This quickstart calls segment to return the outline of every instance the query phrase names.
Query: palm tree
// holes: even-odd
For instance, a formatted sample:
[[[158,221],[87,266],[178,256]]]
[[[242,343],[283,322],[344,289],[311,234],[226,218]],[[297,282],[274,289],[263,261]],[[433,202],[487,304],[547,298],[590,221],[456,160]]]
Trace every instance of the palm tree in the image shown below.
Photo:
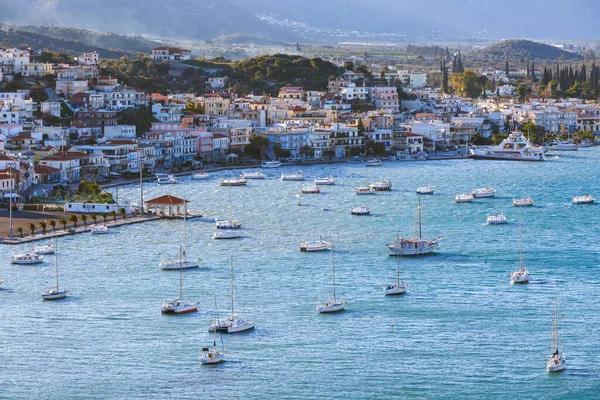
[[[48,225],[52,228],[53,232],[56,232],[56,221],[52,220],[48,222]]]
[[[95,225],[97,222],[97,218],[99,217],[95,214],[91,214],[90,217],[90,219],[92,219]]]
[[[121,219],[126,219],[126,212],[124,208],[120,208],[118,211],[118,214],[123,218]]]
[[[34,236],[35,235],[35,231],[36,225],[33,223],[28,223],[27,226],[27,228],[31,230],[31,236]]]
[[[73,223],[73,228],[75,229],[77,226],[78,216],[74,214],[72,214],[72,215],[68,217],[68,221]]]
[[[16,230],[19,234],[22,239],[23,237],[23,228],[21,227],[17,227]]]
[[[67,223],[68,223],[66,219],[60,219],[59,222],[63,227],[63,230],[66,230]]]
[[[106,223],[107,218],[106,214],[101,214],[102,220],[103,218],[103,223]]]
[[[86,225],[87,227],[87,220],[88,216],[85,214],[84,214],[80,216],[80,219],[83,223],[85,228]]]
[[[42,232],[45,236],[47,228],[48,225],[46,221],[42,221],[38,223],[39,226],[42,230]]]
[[[116,222],[117,214],[113,209],[111,212],[110,210],[110,214],[113,219],[113,222]]]

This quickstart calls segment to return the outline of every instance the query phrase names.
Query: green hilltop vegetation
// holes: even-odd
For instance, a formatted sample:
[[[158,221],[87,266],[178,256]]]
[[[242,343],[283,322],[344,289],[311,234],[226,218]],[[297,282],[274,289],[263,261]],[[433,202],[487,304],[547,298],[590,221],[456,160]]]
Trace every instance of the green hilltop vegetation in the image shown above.
[[[496,61],[513,60],[549,60],[582,60],[584,56],[574,53],[565,51],[553,46],[527,40],[505,40],[478,51],[472,52],[471,59]]]
[[[48,27],[28,25],[28,26],[0,24],[0,46],[7,47],[17,47],[30,46],[35,49],[45,49],[75,55],[85,51],[97,51],[102,58],[118,58],[125,54],[134,55],[141,51],[149,53],[152,48],[161,45],[157,42],[153,42],[138,36],[127,36],[110,33],[102,33],[67,27],[54,26]]]

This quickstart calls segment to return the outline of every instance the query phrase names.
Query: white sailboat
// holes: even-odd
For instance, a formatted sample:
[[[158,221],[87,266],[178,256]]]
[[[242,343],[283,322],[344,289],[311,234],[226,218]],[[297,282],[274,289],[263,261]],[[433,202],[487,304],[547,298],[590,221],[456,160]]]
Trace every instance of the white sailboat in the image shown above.
[[[212,350],[208,348],[203,348],[199,356],[199,360],[201,364],[216,364],[224,361],[225,351],[221,335],[221,340],[222,350],[220,351],[217,349],[216,340],[217,331],[214,329],[213,346]],[[217,322],[216,299],[216,295],[214,298],[214,324],[218,323]]]
[[[516,271],[510,274],[511,283],[528,283],[529,279],[529,273],[528,269],[523,266],[523,237],[522,216],[522,212],[521,210],[520,221],[520,254],[519,269]]]
[[[411,238],[402,238],[398,236],[393,242],[387,244],[388,252],[389,256],[406,256],[427,254],[433,252],[439,241],[443,239],[443,236],[437,238],[433,240],[428,240],[422,239],[421,205],[420,200],[420,194],[419,199],[417,213],[418,230],[419,236]]]
[[[336,297],[335,265],[334,260],[333,244],[331,245],[332,261],[333,287],[333,299],[317,305],[315,310],[319,313],[331,313],[340,311],[344,310],[346,304],[346,300],[339,301]]]
[[[232,207],[231,188],[228,192],[229,200],[229,220],[218,220],[216,221],[216,225],[217,229],[240,229],[242,226],[238,221],[233,219],[232,216]]]
[[[35,254],[40,255],[52,254],[56,251],[55,250],[51,242],[46,245],[36,246],[33,251]]]
[[[552,356],[547,357],[546,364],[547,372],[558,372],[564,370],[566,366],[566,358],[564,354],[559,352],[559,344],[558,323],[558,319],[556,299],[555,297],[554,302],[554,315],[552,329]]]
[[[66,297],[69,290],[65,289],[59,290],[58,273],[58,256],[57,241],[55,237],[55,244],[54,248],[55,252],[55,256],[56,278],[56,288],[45,292],[40,293],[43,300],[55,300],[62,299]]]
[[[213,331],[216,330],[220,332],[231,333],[235,333],[250,330],[255,328],[255,322],[246,320],[244,316],[239,316],[234,313],[234,280],[233,259],[233,255],[231,255],[231,282],[230,286],[231,290],[231,313],[230,317],[221,320],[215,321],[215,323],[209,326],[209,331]]]
[[[398,257],[397,266],[397,279],[395,283],[389,285],[383,286],[384,296],[393,295],[397,295],[406,293],[407,287],[407,283],[401,282],[400,279],[400,257]]]
[[[182,291],[183,263],[181,245],[180,246],[180,295],[178,299],[174,300],[164,301],[162,307],[161,312],[167,314],[182,314],[186,313],[195,312],[198,310],[198,302],[192,302],[183,299]]]
[[[187,207],[188,206],[184,205],[184,209],[183,226],[184,236],[183,253],[180,252],[180,255],[179,259],[170,260],[166,261],[161,261],[158,266],[163,270],[191,269],[199,267],[199,262],[191,260],[187,260],[186,252],[187,246],[187,230],[186,226],[187,216]]]

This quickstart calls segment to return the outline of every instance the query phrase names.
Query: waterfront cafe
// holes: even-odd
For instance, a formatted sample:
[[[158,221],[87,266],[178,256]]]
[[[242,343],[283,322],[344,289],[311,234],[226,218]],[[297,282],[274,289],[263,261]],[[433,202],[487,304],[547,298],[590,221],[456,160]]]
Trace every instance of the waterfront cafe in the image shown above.
[[[145,202],[148,212],[165,217],[170,217],[179,218],[183,217],[184,213],[187,213],[187,205],[190,201],[169,195],[165,195]]]

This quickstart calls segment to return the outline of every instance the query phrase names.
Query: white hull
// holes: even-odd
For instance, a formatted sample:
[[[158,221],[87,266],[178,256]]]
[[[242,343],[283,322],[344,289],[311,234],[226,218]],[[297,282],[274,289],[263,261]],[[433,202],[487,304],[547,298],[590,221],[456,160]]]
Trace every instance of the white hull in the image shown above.
[[[191,179],[194,180],[206,180],[210,178],[210,176],[206,173],[196,173],[192,175]]]
[[[401,285],[393,284],[395,285],[390,285],[383,288],[384,294],[385,296],[392,295],[398,295],[406,293],[407,288],[407,284],[399,284]]]
[[[564,370],[566,366],[566,360],[564,356],[565,355],[562,355],[558,357],[552,357],[548,359],[546,364],[547,368],[547,372],[559,372]]]
[[[265,179],[265,175],[261,172],[256,172],[254,173],[243,173],[242,176],[243,179]]]
[[[371,187],[356,187],[355,190],[356,195],[372,195],[376,193],[375,189]]]
[[[241,238],[243,234],[236,232],[237,230],[228,229],[224,230],[222,229],[218,229],[213,235],[213,239],[232,239]]]
[[[199,360],[201,364],[216,364],[221,362],[224,361],[224,354],[219,352],[212,352],[214,353],[203,354],[199,356]]]
[[[588,195],[584,196],[581,196],[573,197],[572,202],[572,204],[592,204],[596,201],[595,200],[592,196]]]
[[[471,156],[476,159],[500,160],[515,161],[544,161],[545,157],[542,151],[538,153],[527,153],[519,151],[515,151],[489,150],[480,150],[470,149]]]
[[[535,204],[534,203],[533,199],[529,198],[525,198],[521,199],[513,199],[513,206],[516,207],[523,207],[532,206]]]
[[[358,216],[364,215],[368,215],[371,213],[371,209],[365,206],[361,206],[363,207],[358,207],[352,208],[351,213],[353,215],[360,215]]]
[[[422,255],[432,253],[437,245],[437,243],[432,245],[420,247],[413,249],[403,248],[399,248],[392,245],[388,245],[388,256],[407,256]]]
[[[54,254],[55,251],[52,245],[50,243],[49,245],[43,246],[38,247],[34,248],[34,253],[38,254],[36,255],[41,255]]]
[[[341,301],[343,302],[327,302],[316,306],[316,311],[319,313],[332,313],[341,311],[345,309],[346,301]]]
[[[334,178],[330,177],[326,178],[315,178],[315,185],[335,185],[335,183]]]
[[[382,161],[380,160],[368,160],[366,164],[367,167],[371,167],[382,166]]]
[[[168,261],[164,261],[159,264],[160,269],[165,270],[170,270],[189,269],[198,268],[200,264],[194,261],[184,260],[183,261],[177,260],[170,260]]]
[[[23,255],[16,255],[12,257],[11,262],[11,263],[19,265],[26,265],[43,263],[43,256],[42,256],[35,254],[25,254]]]
[[[473,201],[473,196],[469,194],[464,194],[462,195],[458,195],[454,197],[455,204],[456,203],[468,203]]]
[[[517,271],[513,273],[510,274],[511,283],[515,284],[522,283],[528,283],[529,279],[529,272],[525,270],[526,271]]]
[[[216,221],[216,225],[217,229],[239,229],[243,226],[236,221],[232,220],[226,220],[222,221]]]
[[[91,231],[92,234],[107,234],[109,233],[109,229],[108,227],[104,225],[105,226],[92,226]]]
[[[43,300],[55,300],[62,299],[66,297],[68,292],[68,288],[63,290],[54,290],[47,292],[42,292],[41,296]]]
[[[300,250],[303,252],[312,252],[329,250],[331,246],[332,245],[328,242],[324,241],[304,242],[305,241],[301,242]]]
[[[281,162],[277,161],[272,161],[268,162],[263,162],[261,165],[262,168],[276,168],[281,167]]]
[[[551,148],[551,150],[560,151],[577,151],[579,146],[577,144],[565,142],[561,142]]]
[[[182,314],[186,313],[195,312],[198,310],[198,303],[192,303],[185,301],[173,301],[163,305],[161,312],[167,314]]]
[[[507,221],[506,217],[502,214],[493,215],[487,216],[486,221],[487,224],[492,225],[506,224],[508,222]]]
[[[299,173],[297,174],[282,174],[281,177],[281,181],[304,181],[305,178],[303,174]]]
[[[217,332],[232,333],[237,333],[254,329],[255,325],[254,321],[236,320],[232,323],[233,322],[229,319],[219,322],[216,326],[213,324],[209,326],[209,332],[214,332],[216,327]]]
[[[247,185],[247,179],[239,178],[235,178],[231,179],[225,179],[219,182],[220,187],[221,186],[243,186]]]
[[[432,186],[427,186],[425,187],[421,187],[416,189],[417,194],[424,195],[432,195],[434,192],[434,187]]]

